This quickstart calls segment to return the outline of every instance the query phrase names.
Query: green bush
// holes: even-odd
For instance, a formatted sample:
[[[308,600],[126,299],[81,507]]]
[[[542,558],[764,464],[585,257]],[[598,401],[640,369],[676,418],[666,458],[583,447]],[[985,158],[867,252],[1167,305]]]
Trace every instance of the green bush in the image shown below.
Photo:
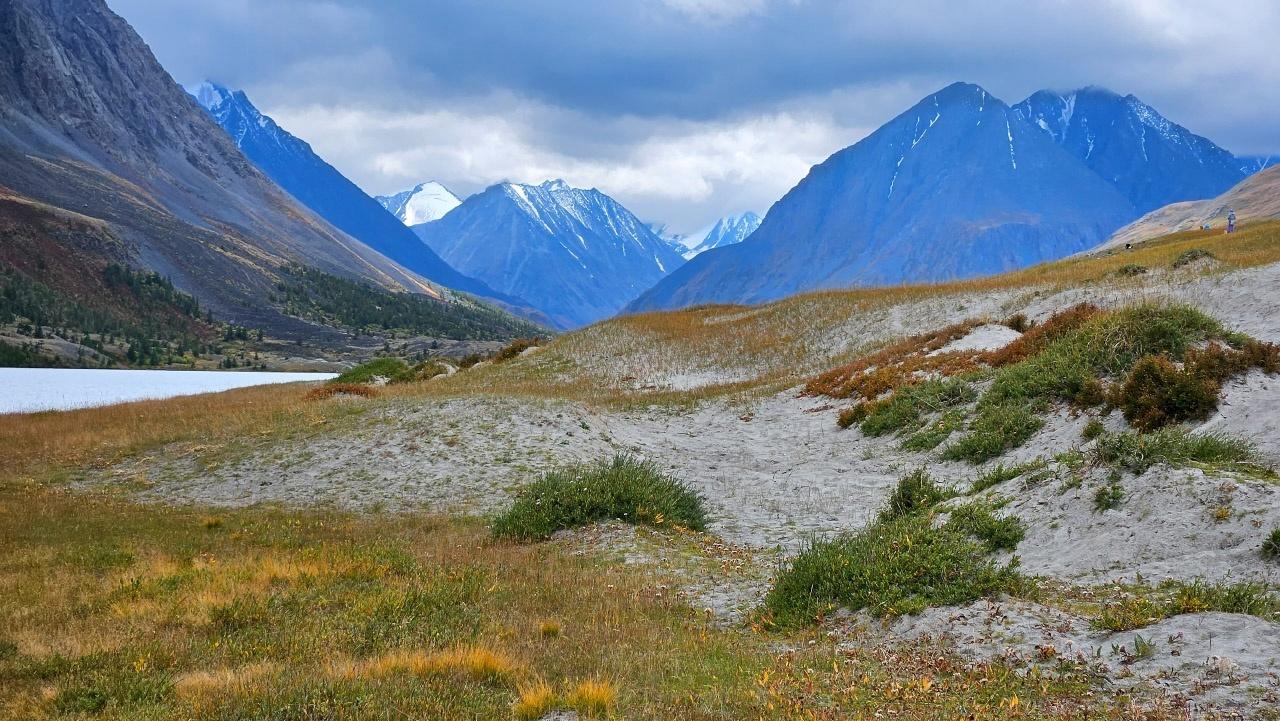
[[[1101,436],[1106,430],[1105,426],[1098,418],[1093,418],[1088,421],[1082,431],[1082,438],[1086,440],[1093,440]]]
[[[938,486],[924,469],[919,469],[900,479],[894,491],[887,500],[884,508],[879,512],[878,520],[887,521],[924,511],[956,495],[952,489]]]
[[[1246,441],[1215,433],[1194,434],[1182,428],[1175,427],[1144,434],[1129,432],[1106,434],[1100,437],[1093,450],[1095,462],[1124,469],[1139,475],[1158,463],[1179,466],[1195,463],[1255,470],[1264,469],[1259,463],[1252,445]]]
[[[374,382],[375,378],[385,378],[389,382],[397,382],[410,376],[411,370],[404,360],[394,357],[380,357],[357,366],[346,371],[330,382],[335,383],[349,383],[368,384]]]
[[[1189,370],[1179,368],[1166,358],[1159,356],[1147,356],[1137,362],[1116,394],[1114,404],[1121,409],[1126,420],[1134,427],[1147,431],[1186,421],[1207,419],[1217,407],[1220,388],[1215,381],[1204,378]]]
[[[707,520],[702,498],[679,480],[659,470],[655,464],[619,454],[610,460],[548,472],[519,491],[511,507],[493,522],[494,537],[523,541],[545,540],[557,531],[600,521],[616,519],[635,524],[678,526],[705,531]]]
[[[1261,555],[1265,558],[1271,560],[1280,560],[1280,527],[1276,527],[1264,541],[1261,548]]]
[[[865,609],[878,616],[888,617],[919,612],[929,606],[962,604],[986,596],[992,596],[1017,589],[1022,582],[1014,563],[1001,567],[991,560],[988,547],[953,525],[933,526],[931,514],[921,513],[876,523],[860,532],[814,543],[797,556],[780,574],[764,601],[765,619],[773,625],[786,628],[806,625],[842,606],[854,611]]]
[[[903,441],[902,448],[906,450],[920,452],[932,450],[942,444],[952,433],[963,425],[964,415],[961,410],[954,409],[944,413],[935,421],[913,434]]]
[[[1176,258],[1172,264],[1173,269],[1180,268],[1202,259],[1211,259],[1216,260],[1216,256],[1209,251],[1199,248],[1192,248],[1182,253]]]
[[[1117,508],[1122,502],[1125,496],[1123,488],[1117,483],[1113,483],[1100,487],[1096,492],[1094,498],[1094,511],[1101,512]]]
[[[976,393],[965,381],[958,379],[937,379],[900,389],[889,398],[869,404],[866,416],[859,425],[864,434],[875,437],[908,429],[918,428],[924,415],[941,411],[971,402],[976,398]]]
[[[1126,263],[1115,270],[1116,275],[1123,277],[1133,277],[1145,274],[1149,271],[1145,266],[1133,263]]]
[[[535,337],[516,339],[495,354],[492,359],[494,363],[501,363],[519,357],[526,350],[540,346],[544,341],[540,338]]]
[[[996,458],[1008,451],[1021,446],[1043,427],[1044,422],[1027,403],[1010,402],[1005,404],[980,407],[979,415],[970,424],[967,434],[942,452],[942,458],[949,460],[962,460],[977,464]]]
[[[970,536],[975,537],[984,542],[990,551],[1012,551],[1025,538],[1025,528],[1017,517],[996,517],[993,507],[983,504],[966,504],[951,510],[948,522],[949,526]]]

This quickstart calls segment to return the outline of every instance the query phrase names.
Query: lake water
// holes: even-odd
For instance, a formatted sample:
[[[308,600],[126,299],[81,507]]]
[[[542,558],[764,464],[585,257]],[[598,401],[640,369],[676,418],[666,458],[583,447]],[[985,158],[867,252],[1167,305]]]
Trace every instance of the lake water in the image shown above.
[[[331,373],[287,373],[265,372],[68,369],[0,368],[0,414],[69,409],[107,405],[130,401],[154,399],[221,391],[243,387],[290,382],[327,380],[336,376]]]

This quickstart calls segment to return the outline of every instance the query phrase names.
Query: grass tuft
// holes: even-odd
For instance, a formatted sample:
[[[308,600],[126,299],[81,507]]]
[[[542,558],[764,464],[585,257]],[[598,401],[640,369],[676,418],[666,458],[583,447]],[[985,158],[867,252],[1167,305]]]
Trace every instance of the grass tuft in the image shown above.
[[[536,721],[551,713],[556,708],[556,696],[552,686],[543,680],[539,679],[518,685],[518,699],[513,707],[513,715],[519,721]]]
[[[616,703],[617,689],[611,681],[597,679],[590,679],[579,682],[567,696],[568,705],[574,709],[579,715],[589,718],[598,718],[608,716],[612,711]]]
[[[878,515],[878,520],[884,522],[900,518],[927,510],[956,495],[953,489],[941,487],[934,482],[925,469],[919,469],[900,479],[894,491],[887,500],[885,505]]]
[[[1005,467],[1002,463],[995,466],[972,482],[969,493],[974,494],[1021,476],[1026,473],[1044,468],[1048,464],[1042,458],[1029,462],[1009,467]]]
[[[1025,538],[1025,528],[1016,516],[997,517],[994,512],[994,508],[988,505],[975,503],[960,506],[952,510],[948,522],[953,528],[983,541],[990,551],[1012,551]]]
[[[372,386],[356,383],[337,383],[331,382],[312,389],[304,396],[307,401],[316,401],[325,400],[339,396],[351,396],[369,398],[378,396],[378,390]]]
[[[1121,409],[1127,422],[1136,428],[1147,431],[1186,421],[1207,419],[1217,407],[1220,388],[1217,382],[1201,377],[1191,369],[1179,368],[1167,358],[1159,356],[1147,356],[1137,362],[1118,391],[1114,404]]]
[[[411,369],[405,361],[396,357],[380,357],[359,365],[346,371],[330,382],[336,384],[370,384],[380,379],[390,382],[394,382],[410,375]]]
[[[1263,542],[1260,552],[1263,558],[1270,560],[1280,560],[1280,527],[1273,529]]]
[[[511,507],[493,522],[494,537],[527,542],[547,539],[557,531],[596,522],[615,519],[636,524],[683,527],[694,530],[706,530],[707,519],[702,498],[681,481],[661,471],[655,464],[619,454],[610,460],[548,472],[539,479],[521,489]]]
[[[1129,631],[1145,627],[1169,617],[1182,614],[1213,612],[1247,614],[1274,621],[1280,618],[1280,601],[1265,583],[1243,582],[1231,584],[1225,583],[1211,583],[1201,580],[1187,582],[1171,579],[1156,586],[1140,585],[1129,589],[1123,598],[1105,605],[1093,622],[1096,628],[1116,632]]]
[[[1259,473],[1270,475],[1270,469],[1263,465],[1257,457],[1252,444],[1244,440],[1217,433],[1194,434],[1183,428],[1174,427],[1143,434],[1132,432],[1111,433],[1100,436],[1093,450],[1094,459],[1102,464],[1127,470],[1135,474],[1141,474],[1153,466],[1162,463],[1172,466],[1201,465]]]

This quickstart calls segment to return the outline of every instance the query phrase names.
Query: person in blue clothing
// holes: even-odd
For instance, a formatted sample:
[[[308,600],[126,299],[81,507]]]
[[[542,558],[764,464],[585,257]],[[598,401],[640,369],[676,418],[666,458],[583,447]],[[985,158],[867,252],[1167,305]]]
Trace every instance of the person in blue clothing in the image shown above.
[[[1236,215],[1233,209],[1229,209],[1227,220],[1227,233],[1234,233],[1236,229]]]

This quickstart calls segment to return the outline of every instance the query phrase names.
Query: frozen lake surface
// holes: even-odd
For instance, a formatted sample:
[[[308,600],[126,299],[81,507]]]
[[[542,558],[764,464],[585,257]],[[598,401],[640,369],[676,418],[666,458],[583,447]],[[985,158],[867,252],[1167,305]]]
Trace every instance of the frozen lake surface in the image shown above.
[[[0,368],[0,414],[69,409],[107,405],[130,401],[165,398],[226,390],[235,388],[289,382],[326,380],[336,376],[331,373],[289,373],[267,372],[74,369]]]

